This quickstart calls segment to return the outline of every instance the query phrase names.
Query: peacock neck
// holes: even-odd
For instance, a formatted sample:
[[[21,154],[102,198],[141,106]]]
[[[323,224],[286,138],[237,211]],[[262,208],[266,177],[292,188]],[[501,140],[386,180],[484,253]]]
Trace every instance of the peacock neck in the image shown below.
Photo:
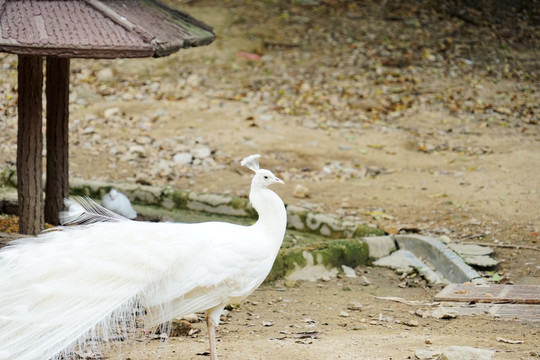
[[[263,229],[264,233],[269,234],[269,238],[278,250],[281,245],[285,233],[287,218],[286,210],[283,202],[279,196],[271,190],[267,188],[251,189],[250,196],[250,201],[253,207],[258,212],[258,219],[255,226]]]

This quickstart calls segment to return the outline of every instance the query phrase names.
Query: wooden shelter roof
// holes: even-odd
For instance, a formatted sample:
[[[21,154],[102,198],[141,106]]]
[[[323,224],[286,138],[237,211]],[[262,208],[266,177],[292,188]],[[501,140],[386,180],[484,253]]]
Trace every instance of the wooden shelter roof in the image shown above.
[[[154,0],[0,0],[0,51],[22,55],[42,55],[75,58],[112,58],[159,57],[170,55],[182,48],[204,45],[211,43],[216,38],[211,27],[182,12]]]

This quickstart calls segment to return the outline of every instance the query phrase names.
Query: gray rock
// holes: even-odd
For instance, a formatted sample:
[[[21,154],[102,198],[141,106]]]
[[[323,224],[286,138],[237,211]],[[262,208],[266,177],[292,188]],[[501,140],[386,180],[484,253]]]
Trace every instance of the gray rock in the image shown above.
[[[349,310],[360,311],[362,308],[362,304],[361,304],[357,302],[350,302],[347,307]]]
[[[310,190],[306,187],[300,184],[297,184],[294,189],[292,195],[296,198],[306,198],[310,196]]]
[[[116,116],[120,116],[120,109],[117,107],[112,107],[112,108],[105,109],[103,114],[104,118],[109,120]]]
[[[199,75],[195,74],[192,74],[187,77],[186,82],[187,85],[194,87],[200,86],[202,81]]]
[[[361,276],[362,281],[362,285],[365,286],[367,286],[371,284],[370,280],[364,275]]]
[[[450,346],[442,351],[441,355],[436,359],[441,360],[489,360],[493,359],[495,351],[476,348],[472,347],[464,346]]]
[[[440,306],[430,312],[430,316],[431,316],[436,319],[453,319],[457,317],[457,314],[453,309],[442,306]]]
[[[132,156],[142,157],[146,157],[146,151],[144,147],[140,145],[133,145],[128,149],[128,153]]]
[[[355,278],[357,277],[356,273],[354,269],[348,266],[344,265],[342,265],[342,268],[345,275],[345,277],[350,278]]]
[[[100,82],[111,82],[115,79],[113,71],[111,68],[106,68],[99,70],[96,74],[96,79]]]
[[[205,146],[199,146],[191,150],[191,153],[195,158],[202,159],[209,157],[211,154],[211,149]]]
[[[151,144],[153,140],[150,137],[146,136],[139,136],[135,138],[135,142],[138,144],[143,145],[147,145]]]
[[[181,152],[174,155],[173,160],[174,162],[182,165],[186,165],[191,163],[193,159],[193,155],[192,157],[191,153],[185,152]]]
[[[83,135],[87,135],[94,134],[95,132],[95,128],[91,126],[87,126],[89,127],[84,128],[82,132]]]
[[[418,360],[429,360],[433,359],[441,353],[439,352],[435,352],[430,350],[424,349],[420,349],[415,352],[415,359]]]
[[[183,315],[181,319],[185,320],[191,323],[195,323],[199,322],[199,320],[198,316],[194,313],[186,315]]]

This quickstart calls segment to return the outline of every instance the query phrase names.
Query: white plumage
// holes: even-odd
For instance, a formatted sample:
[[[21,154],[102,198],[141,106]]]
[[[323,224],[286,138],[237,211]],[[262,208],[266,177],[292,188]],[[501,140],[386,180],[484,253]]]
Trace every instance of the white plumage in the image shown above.
[[[94,203],[68,201],[69,210],[64,216],[64,223],[81,222],[86,225],[55,228],[34,238],[18,240],[0,251],[0,360],[42,360],[57,357],[92,338],[106,339],[116,331],[124,329],[133,318],[134,305],[145,309],[145,327],[149,328],[177,317],[198,311],[206,311],[212,360],[217,360],[215,345],[215,329],[224,306],[241,301],[259,286],[270,271],[284,236],[286,225],[286,213],[283,201],[267,186],[283,182],[267,170],[258,168],[258,155],[252,155],[241,162],[255,172],[251,185],[250,200],[260,218],[250,227],[221,222],[209,222],[194,224],[170,223],[152,223],[131,221],[109,212]]]
[[[105,194],[102,198],[102,205],[106,208],[129,219],[135,219],[137,215],[136,211],[134,210],[128,197],[115,189],[111,189],[109,193]]]

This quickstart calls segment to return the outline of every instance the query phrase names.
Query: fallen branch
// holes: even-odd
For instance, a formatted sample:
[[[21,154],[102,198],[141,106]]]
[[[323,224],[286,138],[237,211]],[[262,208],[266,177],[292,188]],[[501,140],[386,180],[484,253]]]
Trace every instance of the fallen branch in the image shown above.
[[[391,301],[401,303],[408,305],[419,306],[417,305],[428,306],[432,306],[437,304],[439,303],[425,303],[420,301],[416,301],[408,300],[398,297],[384,297],[374,296],[376,299],[383,300]]]

